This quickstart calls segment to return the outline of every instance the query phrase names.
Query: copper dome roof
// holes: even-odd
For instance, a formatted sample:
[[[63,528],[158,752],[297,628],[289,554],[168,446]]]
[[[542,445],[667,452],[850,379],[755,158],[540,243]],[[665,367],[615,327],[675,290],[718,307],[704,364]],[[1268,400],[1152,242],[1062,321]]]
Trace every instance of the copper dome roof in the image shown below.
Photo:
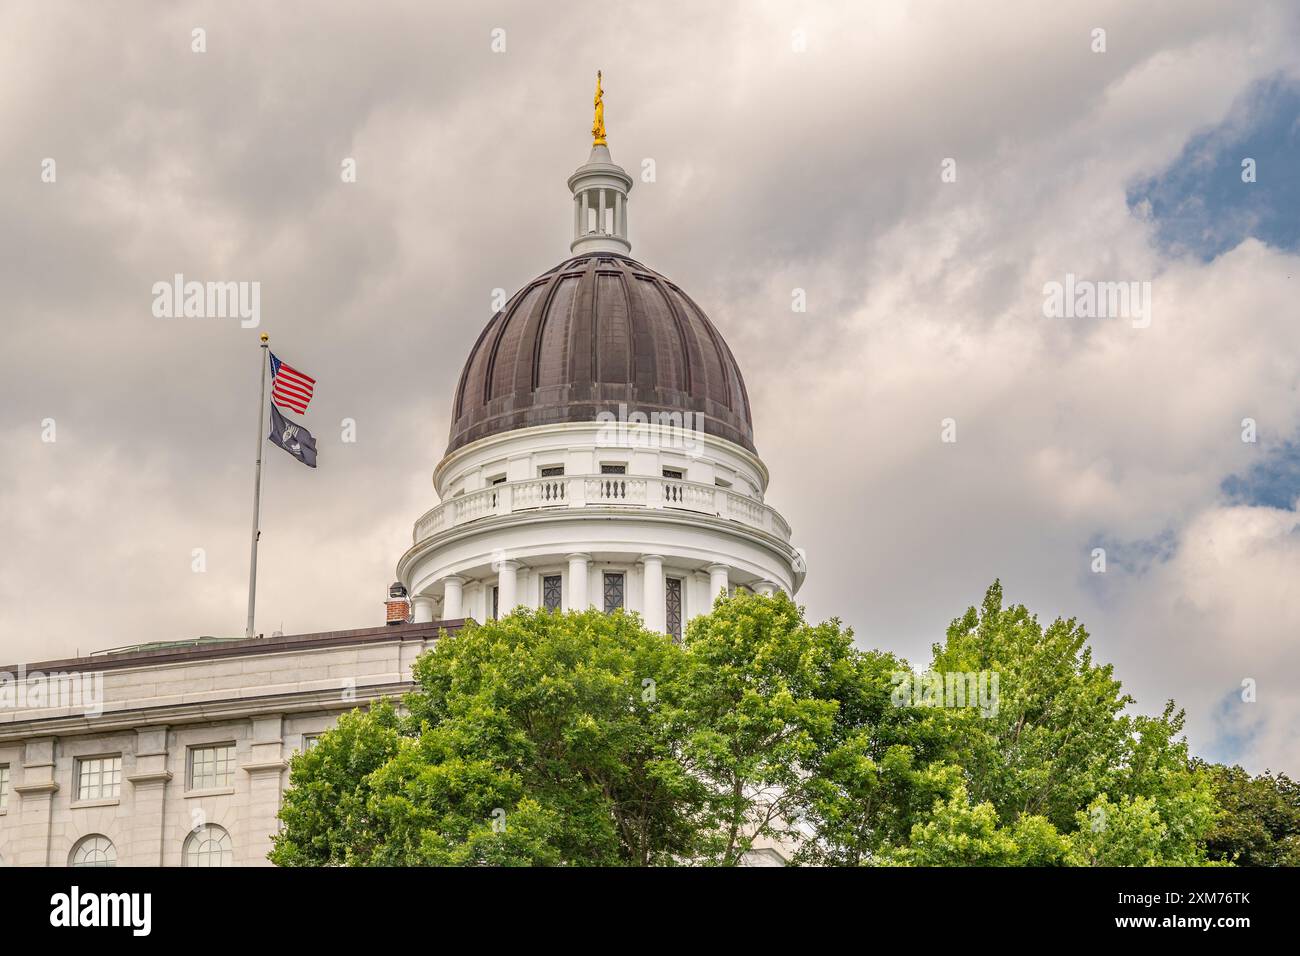
[[[734,357],[713,324],[680,287],[633,259],[602,251],[572,257],[526,285],[488,322],[467,359],[456,391],[448,453],[475,440],[516,429],[562,422],[593,422],[600,411],[618,413],[621,403],[630,412],[697,413],[695,421],[706,432],[754,451],[750,407],[743,379]]]

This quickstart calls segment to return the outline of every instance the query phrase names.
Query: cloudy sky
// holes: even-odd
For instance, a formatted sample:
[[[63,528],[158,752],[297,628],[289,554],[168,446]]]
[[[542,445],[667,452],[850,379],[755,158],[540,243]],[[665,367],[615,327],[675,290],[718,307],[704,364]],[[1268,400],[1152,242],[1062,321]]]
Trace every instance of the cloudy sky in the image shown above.
[[[435,503],[429,474],[445,447],[454,381],[500,287],[509,292],[566,257],[572,212],[565,177],[587,157],[593,73],[604,69],[610,150],[634,174],[651,157],[658,179],[636,184],[628,211],[634,256],[679,282],[714,319],[746,372],[759,450],[773,473],[767,500],[787,516],[811,566],[800,600],[814,618],[838,616],[864,645],[894,649],[916,662],[993,579],[1043,618],[1078,617],[1144,711],[1176,697],[1199,755],[1300,772],[1300,18],[1293,3],[1162,0],[1133,3],[605,3],[7,3],[0,6],[0,302],[0,659],[37,661],[142,641],[243,631],[259,333],[320,383],[307,420],[321,446],[318,472],[272,452],[265,471],[258,626],[297,632],[378,624],[382,597],[415,519]],[[193,279],[261,282],[261,323],[154,317],[152,286],[179,273]],[[1151,283],[1150,320],[1044,317],[1044,286],[1067,278]],[[340,441],[341,419],[356,419],[357,442]],[[807,312],[792,312],[792,289],[806,290]],[[1241,701],[1245,679],[1257,681],[1257,701]],[[941,441],[942,420],[955,421],[956,442]],[[1094,573],[1094,548],[1106,548],[1106,572]]]

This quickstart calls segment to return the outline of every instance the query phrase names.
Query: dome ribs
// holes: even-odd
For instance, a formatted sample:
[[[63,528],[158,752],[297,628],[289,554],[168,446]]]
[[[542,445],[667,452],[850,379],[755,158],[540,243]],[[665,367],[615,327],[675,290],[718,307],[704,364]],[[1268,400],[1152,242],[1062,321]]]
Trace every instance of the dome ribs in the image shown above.
[[[520,345],[515,362],[512,392],[519,397],[528,396],[527,404],[532,404],[531,400],[539,382],[540,351],[545,327],[548,323],[553,299],[563,277],[562,270],[555,270],[545,285],[542,293],[526,318],[521,333]]]
[[[627,297],[619,273],[598,269],[596,275],[596,314],[604,320],[597,323],[597,361],[595,379],[598,393],[594,396],[599,402],[611,398],[630,398],[632,375],[632,337],[629,321]]]
[[[597,259],[593,256],[587,259],[579,285],[577,300],[574,305],[570,351],[570,366],[571,400],[590,400],[597,366],[597,346],[595,330],[597,325],[595,282]]]
[[[660,379],[656,338],[637,281],[635,271],[630,268],[624,260],[616,259],[622,291],[627,304],[627,314],[630,327],[631,375],[629,383],[635,401],[644,401],[646,395],[656,404],[660,403],[658,388]]]
[[[512,396],[513,375],[518,354],[523,325],[527,316],[535,309],[543,284],[535,281],[526,287],[522,295],[516,298],[493,344],[486,378],[485,403]],[[526,318],[519,318],[521,311]]]
[[[469,381],[470,373],[475,361],[480,355],[483,342],[490,332],[501,313],[497,312],[490,319],[477,338],[470,354],[470,359],[466,362],[459,380],[454,403],[453,420],[453,430],[455,426],[455,422],[464,412],[464,400]]]
[[[603,252],[574,256],[530,282],[490,319],[472,349],[458,384],[448,451],[491,435],[544,424],[593,422],[599,411],[615,411],[621,402],[638,412],[694,413],[705,432],[753,450],[749,399],[740,370],[722,335],[688,295],[666,278],[622,254]]]
[[[675,326],[683,353],[683,377],[680,390],[695,400],[707,401],[707,374],[699,340],[689,316],[685,312],[675,295],[670,294],[671,286],[660,277],[656,276],[649,280],[664,303],[665,307]]]
[[[676,291],[690,307],[698,320],[704,327],[720,357],[725,355],[728,361],[724,362],[719,361],[719,368],[723,376],[722,384],[726,393],[725,404],[728,409],[735,412],[743,385],[736,388],[741,379],[735,360],[728,346],[712,322],[687,293],[674,286]],[[747,401],[745,401],[745,418],[749,419]]]
[[[551,389],[564,386],[567,380],[567,373],[572,335],[573,314],[576,288],[580,281],[580,274],[566,273],[561,276],[547,307],[546,316],[537,333],[537,346],[534,361],[533,389]],[[544,401],[543,396],[533,396],[536,401]]]

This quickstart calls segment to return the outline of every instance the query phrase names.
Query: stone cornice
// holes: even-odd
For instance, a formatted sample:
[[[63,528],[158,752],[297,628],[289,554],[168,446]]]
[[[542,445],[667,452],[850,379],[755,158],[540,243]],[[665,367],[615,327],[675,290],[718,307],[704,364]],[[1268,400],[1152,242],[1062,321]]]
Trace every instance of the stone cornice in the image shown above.
[[[323,710],[343,711],[386,697],[398,697],[415,687],[412,681],[357,686],[351,700],[341,699],[340,687],[253,697],[231,698],[210,701],[106,711],[96,718],[74,715],[16,721],[0,726],[0,742],[22,741],[36,735],[67,736],[136,730],[142,723],[166,723],[172,725],[244,718],[266,714]]]
[[[166,783],[173,779],[172,771],[162,770],[161,771],[137,773],[126,776],[127,781],[138,786],[153,783]]]
[[[251,775],[271,771],[279,772],[285,770],[288,766],[288,762],[283,759],[245,764],[240,768]]]
[[[769,532],[732,520],[685,510],[595,505],[580,507],[523,510],[505,515],[488,516],[456,526],[441,534],[432,535],[411,546],[397,562],[397,578],[405,580],[413,563],[430,551],[440,549],[463,539],[480,535],[488,531],[535,524],[617,518],[639,523],[646,522],[665,523],[695,528],[704,527],[744,539],[773,551],[785,561],[790,561],[795,553],[792,546]]]
[[[135,652],[0,666],[0,671],[12,675],[22,670],[29,674],[40,673],[98,672],[124,668],[200,661],[261,654],[296,653],[304,650],[348,646],[394,640],[409,641],[424,641],[436,639],[441,630],[456,631],[464,621],[441,621],[434,623],[414,623],[339,631],[321,632],[211,644],[152,649]]]
[[[48,793],[52,794],[56,792],[60,789],[58,783],[51,780],[14,785],[13,790],[20,795]]]

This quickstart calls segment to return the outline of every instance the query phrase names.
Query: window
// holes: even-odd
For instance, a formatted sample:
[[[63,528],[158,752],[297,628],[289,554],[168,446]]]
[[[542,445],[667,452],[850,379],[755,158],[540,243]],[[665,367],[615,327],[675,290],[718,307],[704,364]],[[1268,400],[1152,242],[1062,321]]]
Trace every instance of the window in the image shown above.
[[[682,580],[677,578],[665,578],[666,623],[667,632],[677,641],[682,640]]]
[[[75,845],[69,858],[69,867],[116,867],[117,857],[115,847],[108,838],[98,834],[93,834],[83,838]]]
[[[565,472],[564,465],[559,466],[549,466],[540,468],[540,477],[557,477],[564,476]]]
[[[8,764],[0,764],[0,811],[4,811],[7,809],[8,795],[10,780],[10,768]]]
[[[192,832],[186,840],[183,849],[182,866],[191,867],[233,867],[233,848],[228,832],[220,826],[207,824]]]
[[[493,586],[491,589],[491,619],[495,620],[499,619],[499,586]]]
[[[307,752],[313,749],[319,744],[320,740],[319,734],[308,734],[303,736],[303,752]]]
[[[507,479],[505,475],[501,475],[490,479],[490,485],[499,485],[505,483]]]
[[[608,475],[626,475],[626,464],[601,464],[601,474]]]
[[[721,478],[715,478],[715,485],[722,488],[727,489],[731,488],[733,484],[729,481]]]
[[[680,470],[664,468],[662,472],[663,479],[682,480],[684,476],[684,472]]]
[[[106,800],[118,798],[120,793],[121,771],[121,755],[81,758],[77,762],[77,800],[82,801]]]
[[[234,743],[223,744],[195,747],[190,749],[189,789],[198,790],[233,787],[236,762]]]
[[[543,577],[543,607],[549,611],[557,611],[561,609],[562,603],[562,575],[547,575]]]
[[[603,576],[604,588],[604,609],[607,614],[624,607],[624,575],[620,573],[605,572]]]

